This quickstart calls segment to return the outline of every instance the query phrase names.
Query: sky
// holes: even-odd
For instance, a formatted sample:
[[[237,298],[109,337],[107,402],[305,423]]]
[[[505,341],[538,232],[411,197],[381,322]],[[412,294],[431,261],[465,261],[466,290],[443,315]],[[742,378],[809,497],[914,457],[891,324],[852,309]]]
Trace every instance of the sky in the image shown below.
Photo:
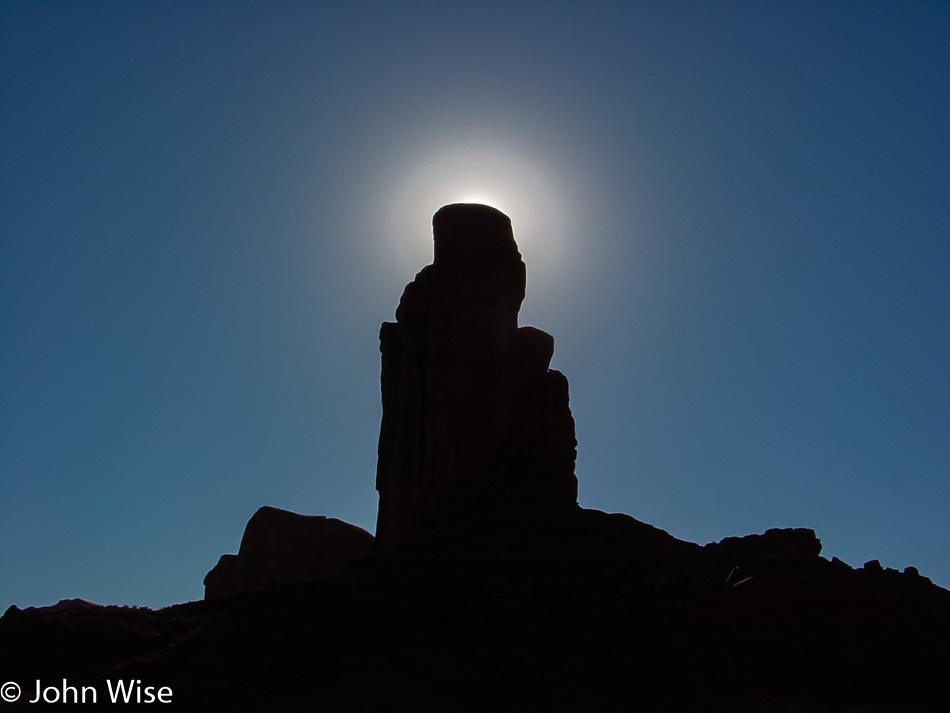
[[[42,606],[75,596],[100,603],[158,607],[203,597],[202,579],[221,554],[236,552],[247,520],[262,504],[337,518],[375,530],[375,466],[380,416],[378,329],[393,317],[402,289],[431,258],[431,216],[442,204],[488,201],[509,214],[529,272],[521,321],[555,335],[554,367],[568,376],[579,443],[577,465],[580,505],[632,516],[699,544],[784,526],[814,528],[828,558],[918,570],[950,588],[950,4],[939,2],[24,2],[5,0],[0,9],[0,606]]]

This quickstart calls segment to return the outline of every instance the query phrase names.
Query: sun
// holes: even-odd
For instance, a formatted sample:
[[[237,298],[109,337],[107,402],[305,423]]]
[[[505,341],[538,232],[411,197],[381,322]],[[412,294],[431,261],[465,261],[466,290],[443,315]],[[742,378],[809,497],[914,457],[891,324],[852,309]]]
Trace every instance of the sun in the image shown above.
[[[456,200],[451,201],[455,203],[472,204],[477,204],[486,205],[497,209],[503,212],[506,212],[503,201],[500,201],[486,192],[460,192]]]
[[[537,274],[550,272],[562,262],[565,247],[570,234],[568,193],[558,180],[559,172],[548,161],[531,159],[522,148],[498,142],[470,142],[464,146],[432,146],[418,157],[414,165],[405,167],[394,181],[389,210],[385,216],[389,259],[406,272],[432,261],[431,217],[441,206],[454,203],[474,203],[488,205],[502,211],[511,218],[515,237],[529,270]]]
[[[528,294],[521,319],[541,323],[561,305],[569,305],[561,314],[576,314],[594,260],[598,259],[597,246],[602,244],[601,236],[589,234],[592,216],[604,213],[598,176],[590,176],[582,147],[565,140],[555,142],[544,132],[534,132],[522,126],[492,125],[481,126],[469,120],[445,121],[443,116],[407,124],[405,131],[387,137],[373,153],[362,157],[357,175],[362,178],[353,184],[352,201],[363,208],[353,214],[354,252],[372,273],[371,284],[385,295],[402,289],[410,277],[433,261],[432,217],[442,206],[459,203],[484,204],[499,210],[511,218],[513,233],[527,268]]]

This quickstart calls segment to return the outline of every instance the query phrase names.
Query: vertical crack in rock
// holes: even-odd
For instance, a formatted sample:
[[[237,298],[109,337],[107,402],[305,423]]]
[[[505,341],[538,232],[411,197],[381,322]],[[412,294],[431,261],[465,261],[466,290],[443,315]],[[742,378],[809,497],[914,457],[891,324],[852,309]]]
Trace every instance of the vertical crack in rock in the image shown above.
[[[525,295],[526,272],[507,216],[491,207],[469,204],[443,206],[433,217],[434,260],[406,287],[396,312],[396,323],[384,323],[380,331],[382,414],[376,487],[380,494],[376,546],[379,552],[437,537],[466,535],[510,523],[567,516],[577,509],[576,442],[566,377],[548,367],[554,350],[554,337],[531,327],[518,327],[518,314]]]

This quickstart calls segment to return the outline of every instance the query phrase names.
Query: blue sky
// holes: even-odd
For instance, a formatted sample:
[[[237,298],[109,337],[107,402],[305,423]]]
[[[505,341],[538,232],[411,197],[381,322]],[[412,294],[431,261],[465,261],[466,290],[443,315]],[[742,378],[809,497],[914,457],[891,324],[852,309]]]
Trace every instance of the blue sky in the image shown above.
[[[375,460],[380,417],[378,323],[391,319],[403,287],[431,258],[431,214],[444,203],[482,198],[509,212],[528,267],[528,295],[520,319],[556,336],[555,366],[568,376],[577,428],[580,504],[635,517],[700,543],[777,527],[813,527],[831,555],[857,566],[874,557],[895,569],[913,565],[943,586],[950,586],[950,9],[947,3],[667,3],[7,2],[0,7],[0,607],[43,605],[68,597],[155,607],[202,597],[202,578],[222,553],[235,552],[248,517],[265,504],[376,527]]]

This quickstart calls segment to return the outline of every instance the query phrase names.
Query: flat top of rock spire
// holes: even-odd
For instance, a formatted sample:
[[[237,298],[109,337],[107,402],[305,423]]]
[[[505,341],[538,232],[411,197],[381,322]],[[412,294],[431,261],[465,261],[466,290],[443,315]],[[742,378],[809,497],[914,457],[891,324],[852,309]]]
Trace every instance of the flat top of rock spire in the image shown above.
[[[511,222],[509,217],[501,211],[488,205],[475,203],[455,203],[446,205],[437,210],[433,217],[433,225],[438,226],[456,222],[463,222],[480,221],[486,224],[494,222],[501,226],[506,226],[507,230],[511,231]]]
[[[461,203],[443,206],[433,215],[434,253],[434,264],[459,261],[460,259],[469,260],[477,255],[492,258],[516,257],[520,262],[520,254],[515,242],[510,218],[499,210],[486,205]]]

